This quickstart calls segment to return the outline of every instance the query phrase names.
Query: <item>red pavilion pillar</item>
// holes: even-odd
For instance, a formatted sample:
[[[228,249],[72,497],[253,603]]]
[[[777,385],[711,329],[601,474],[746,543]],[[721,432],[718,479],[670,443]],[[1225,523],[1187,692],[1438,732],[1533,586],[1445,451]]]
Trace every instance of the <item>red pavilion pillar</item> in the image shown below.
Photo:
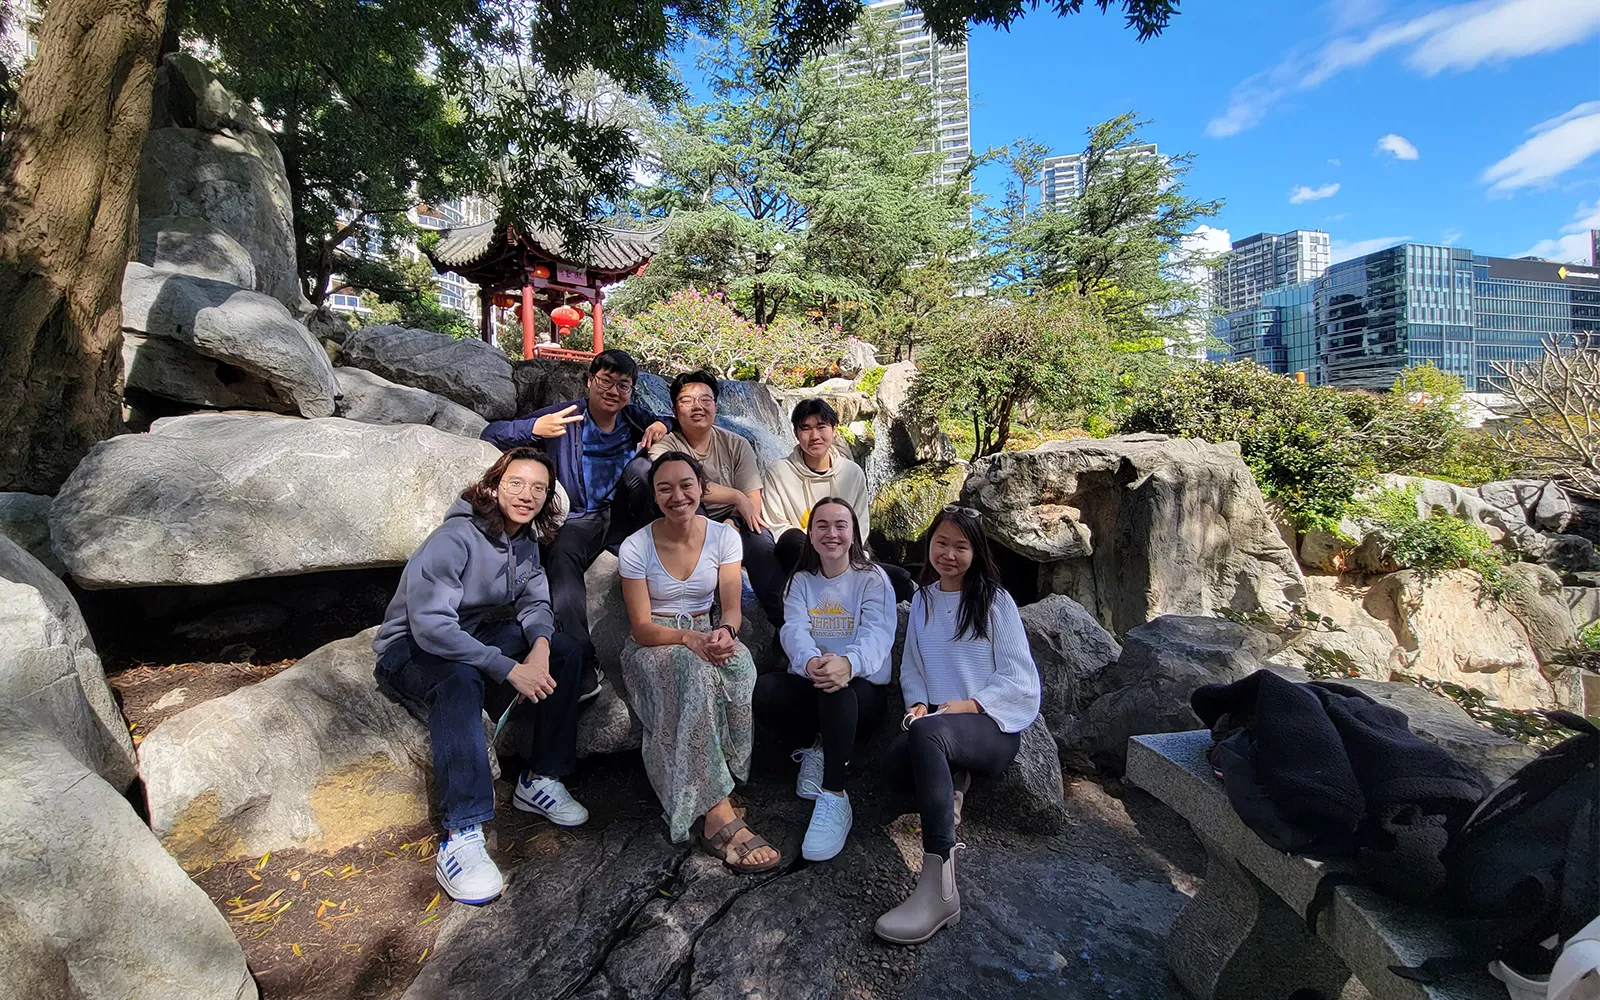
[[[521,314],[523,359],[533,359],[536,339],[534,313],[534,289],[531,276],[525,273],[522,291]]]
[[[604,349],[604,327],[602,303],[603,299],[603,292],[596,288],[593,310],[593,354],[600,354]]]

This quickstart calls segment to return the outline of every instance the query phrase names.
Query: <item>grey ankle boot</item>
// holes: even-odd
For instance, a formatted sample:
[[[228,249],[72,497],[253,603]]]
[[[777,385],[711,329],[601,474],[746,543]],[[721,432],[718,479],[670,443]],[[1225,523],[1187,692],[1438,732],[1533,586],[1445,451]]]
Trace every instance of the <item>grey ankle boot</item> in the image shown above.
[[[874,930],[877,936],[888,942],[908,945],[926,942],[945,926],[958,924],[960,916],[960,899],[955,880],[954,863],[955,849],[947,861],[932,853],[923,854],[922,867],[916,887],[906,901],[882,915],[876,922]]]

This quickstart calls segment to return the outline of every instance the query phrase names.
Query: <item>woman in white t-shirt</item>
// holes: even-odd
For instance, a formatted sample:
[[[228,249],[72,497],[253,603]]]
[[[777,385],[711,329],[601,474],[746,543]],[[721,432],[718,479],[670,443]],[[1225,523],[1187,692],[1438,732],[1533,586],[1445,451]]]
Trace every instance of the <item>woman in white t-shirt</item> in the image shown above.
[[[782,741],[785,750],[801,745],[797,795],[816,803],[802,846],[802,855],[809,861],[831,860],[843,848],[854,818],[845,785],[846,767],[858,738],[875,733],[885,713],[897,619],[894,590],[886,573],[869,558],[862,547],[855,509],[843,498],[828,495],[810,508],[805,547],[785,589],[785,617],[779,636],[789,669],[760,677],[753,698],[755,716]]]
[[[663,806],[672,841],[682,842],[696,818],[705,817],[699,846],[738,872],[761,872],[777,866],[781,855],[738,817],[728,797],[736,782],[748,776],[752,742],[751,697],[757,675],[748,650],[739,640],[742,543],[738,530],[698,514],[707,480],[700,462],[684,452],[667,452],[653,462],[649,479],[653,497],[664,516],[625,539],[619,551],[619,569],[632,631],[620,661],[633,708],[643,727],[642,754],[649,779]],[[721,608],[720,620],[713,627],[711,611],[714,600]]]

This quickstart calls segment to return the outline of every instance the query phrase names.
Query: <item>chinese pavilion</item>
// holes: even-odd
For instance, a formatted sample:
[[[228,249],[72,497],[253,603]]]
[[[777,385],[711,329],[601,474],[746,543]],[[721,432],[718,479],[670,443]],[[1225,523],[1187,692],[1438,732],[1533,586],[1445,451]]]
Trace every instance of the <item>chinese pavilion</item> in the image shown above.
[[[640,272],[658,249],[662,229],[635,231],[602,226],[583,256],[568,252],[561,234],[552,230],[497,221],[443,231],[435,246],[424,251],[436,271],[452,271],[480,287],[480,334],[486,342],[492,341],[492,308],[518,309],[522,329],[524,358],[557,357],[587,360],[604,349],[603,286]],[[561,348],[560,337],[581,323],[582,314],[573,303],[588,302],[592,307],[593,351],[578,351]],[[536,309],[548,314],[558,334],[552,343],[538,343],[534,318]]]

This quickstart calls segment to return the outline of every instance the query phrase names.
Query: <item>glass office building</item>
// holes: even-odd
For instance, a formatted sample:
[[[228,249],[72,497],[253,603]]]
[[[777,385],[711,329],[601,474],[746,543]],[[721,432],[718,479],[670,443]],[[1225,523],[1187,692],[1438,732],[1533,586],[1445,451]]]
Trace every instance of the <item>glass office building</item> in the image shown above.
[[[1227,359],[1254,361],[1282,374],[1304,372],[1309,383],[1386,390],[1405,366],[1429,364],[1462,377],[1470,391],[1490,391],[1494,364],[1516,363],[1538,358],[1548,337],[1567,343],[1588,343],[1600,333],[1600,271],[1583,266],[1480,256],[1467,249],[1425,244],[1404,244],[1332,266],[1321,278],[1264,293],[1259,306],[1226,314],[1217,321],[1215,335],[1227,344]]]

